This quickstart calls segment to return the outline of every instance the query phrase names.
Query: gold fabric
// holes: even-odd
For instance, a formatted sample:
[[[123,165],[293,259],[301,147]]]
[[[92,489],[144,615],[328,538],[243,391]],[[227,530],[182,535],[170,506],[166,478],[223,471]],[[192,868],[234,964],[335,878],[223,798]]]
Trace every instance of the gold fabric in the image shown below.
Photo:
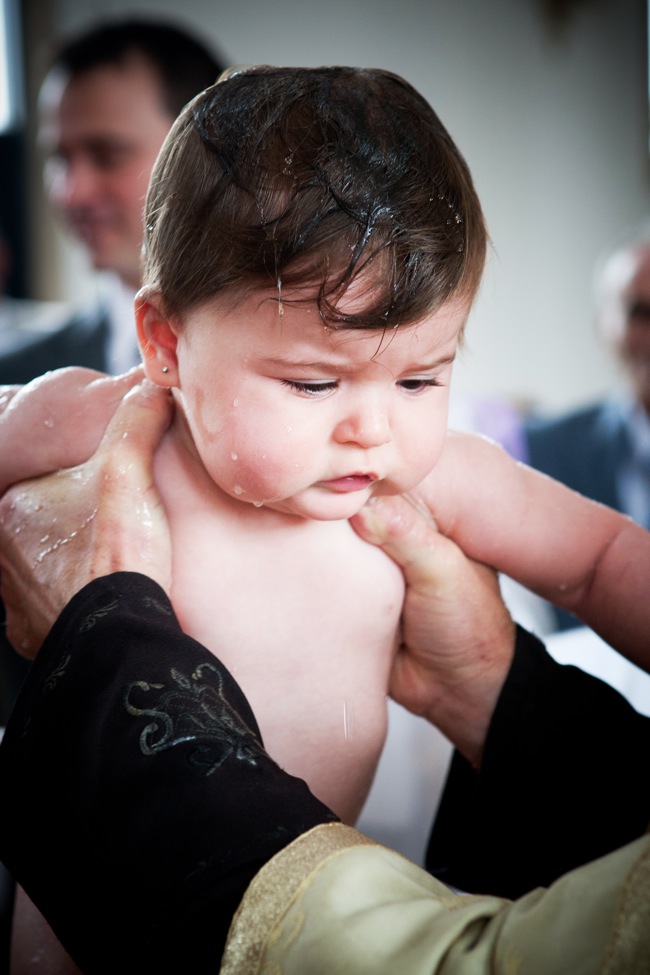
[[[337,856],[346,850],[375,843],[354,829],[338,822],[317,827],[301,836],[265,865],[250,884],[239,910],[233,919],[219,975],[251,974],[260,971],[260,959],[268,936],[289,904],[307,887],[312,876],[326,864],[331,856]]]
[[[513,903],[499,898],[456,894],[399,855],[374,843],[348,827],[333,823],[308,832],[266,865],[250,886],[232,926],[221,970],[222,975],[431,975],[647,975],[650,971],[650,838],[646,836],[612,854],[566,875],[547,890],[539,889]]]

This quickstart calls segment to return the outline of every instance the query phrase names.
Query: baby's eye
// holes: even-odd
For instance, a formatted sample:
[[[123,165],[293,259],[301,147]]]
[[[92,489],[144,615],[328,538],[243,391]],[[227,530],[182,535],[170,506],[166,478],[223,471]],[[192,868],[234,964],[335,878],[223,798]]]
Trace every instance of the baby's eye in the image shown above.
[[[305,382],[294,380],[282,380],[282,384],[292,389],[309,396],[319,396],[336,389],[338,385],[336,381]]]
[[[405,379],[399,382],[399,386],[409,392],[418,392],[426,388],[433,387],[437,387],[441,385],[437,378],[433,377],[423,377],[419,378]]]

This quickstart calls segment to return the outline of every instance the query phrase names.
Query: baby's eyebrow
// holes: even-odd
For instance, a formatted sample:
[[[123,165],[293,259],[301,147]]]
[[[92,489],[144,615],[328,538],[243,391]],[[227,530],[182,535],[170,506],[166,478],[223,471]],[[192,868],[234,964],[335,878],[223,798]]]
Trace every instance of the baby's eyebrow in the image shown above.
[[[288,356],[279,357],[265,357],[265,362],[267,366],[280,369],[299,369],[308,371],[328,373],[334,370],[340,373],[355,372],[359,367],[359,362],[352,362],[348,359],[334,356],[330,359],[324,360],[313,360],[304,358]],[[454,363],[456,356],[456,349],[454,351],[429,360],[418,360],[406,364],[402,372],[429,372]],[[375,361],[381,361],[378,355]]]
[[[304,358],[287,356],[285,357],[265,357],[264,362],[269,367],[279,369],[298,369],[307,372],[317,373],[319,372],[326,373],[334,371],[340,373],[351,372],[358,368],[358,364],[353,364],[349,360],[334,358],[324,361],[318,361]]]
[[[286,354],[281,356],[265,356],[264,361],[271,365],[284,366],[302,366],[318,368],[330,368],[334,365],[344,365],[348,360],[333,357],[326,360],[316,360],[296,355]]]
[[[444,366],[452,364],[455,360],[457,355],[456,349],[454,351],[440,356],[431,360],[416,362],[408,366],[409,371],[416,371],[420,370],[424,372],[440,368]]]

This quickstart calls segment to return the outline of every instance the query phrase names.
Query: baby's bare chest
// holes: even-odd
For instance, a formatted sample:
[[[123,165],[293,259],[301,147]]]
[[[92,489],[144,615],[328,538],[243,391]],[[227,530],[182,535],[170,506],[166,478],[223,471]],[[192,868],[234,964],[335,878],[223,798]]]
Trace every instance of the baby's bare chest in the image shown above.
[[[323,523],[266,529],[263,521],[257,531],[248,525],[244,531],[216,514],[210,518],[173,517],[172,538],[174,553],[173,600],[185,628],[217,653],[241,680],[254,681],[263,669],[268,683],[271,669],[277,680],[316,682],[333,686],[385,687],[387,669],[394,646],[403,597],[403,582],[399,570],[381,551],[359,540],[347,523]]]
[[[403,579],[395,564],[379,550],[361,541],[347,522],[310,522],[280,518],[252,508],[240,517],[185,495],[183,505],[167,498],[174,555],[172,599],[184,629],[216,654],[237,678],[253,707],[268,751],[287,770],[306,779],[314,791],[350,822],[358,813],[368,790],[385,736],[388,675],[394,653],[403,597]]]

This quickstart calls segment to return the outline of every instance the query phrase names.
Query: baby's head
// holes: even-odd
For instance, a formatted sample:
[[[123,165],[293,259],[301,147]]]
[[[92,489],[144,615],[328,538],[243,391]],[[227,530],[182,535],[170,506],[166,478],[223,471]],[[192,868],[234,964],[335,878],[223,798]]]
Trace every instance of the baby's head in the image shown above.
[[[429,387],[443,385],[484,267],[487,237],[480,205],[467,166],[449,134],[427,102],[406,81],[386,71],[346,68],[256,68],[231,70],[184,109],[165,142],[153,172],[145,210],[144,299],[153,305],[138,312],[141,342],[152,379],[165,360],[166,381],[180,389],[198,452],[216,482],[240,499],[279,504],[290,488],[245,476],[241,442],[256,438],[242,421],[246,374],[233,378],[240,364],[275,381],[313,418],[332,399],[339,400],[357,369],[361,389],[371,389],[369,370],[382,370],[412,405],[398,438],[392,428],[389,438],[403,444],[417,425],[427,445],[406,450],[395,462],[368,459],[373,445],[363,443],[378,416],[383,423],[392,407],[378,401],[345,432],[339,416],[329,418],[339,440],[357,444],[365,456],[332,459],[317,483],[336,482],[334,494],[356,493],[359,507],[368,495],[358,485],[389,491],[409,489],[436,463],[446,418],[446,393]],[[297,417],[287,422],[295,468],[305,471],[301,451],[318,454],[320,442],[296,444]],[[240,437],[217,465],[209,463],[217,441],[226,452],[225,426],[236,418]],[[205,386],[223,402],[212,418],[194,416],[205,401]],[[256,405],[281,424],[282,402]],[[340,515],[297,510],[313,517],[349,517],[342,500]],[[439,408],[424,410],[427,391],[438,394]],[[272,461],[260,437],[259,458],[272,468]],[[250,388],[245,403],[257,402]],[[227,457],[238,465],[228,472]]]
[[[145,217],[144,284],[160,293],[170,314],[177,315],[225,289],[283,288],[317,284],[324,321],[382,328],[412,322],[454,296],[471,300],[477,289],[485,261],[486,235],[480,206],[467,166],[446,130],[429,105],[407,82],[389,72],[341,67],[311,69],[260,67],[232,71],[192,101],[176,122],[162,150],[152,176]],[[363,268],[370,270],[373,295],[355,321],[343,322],[332,301]]]

